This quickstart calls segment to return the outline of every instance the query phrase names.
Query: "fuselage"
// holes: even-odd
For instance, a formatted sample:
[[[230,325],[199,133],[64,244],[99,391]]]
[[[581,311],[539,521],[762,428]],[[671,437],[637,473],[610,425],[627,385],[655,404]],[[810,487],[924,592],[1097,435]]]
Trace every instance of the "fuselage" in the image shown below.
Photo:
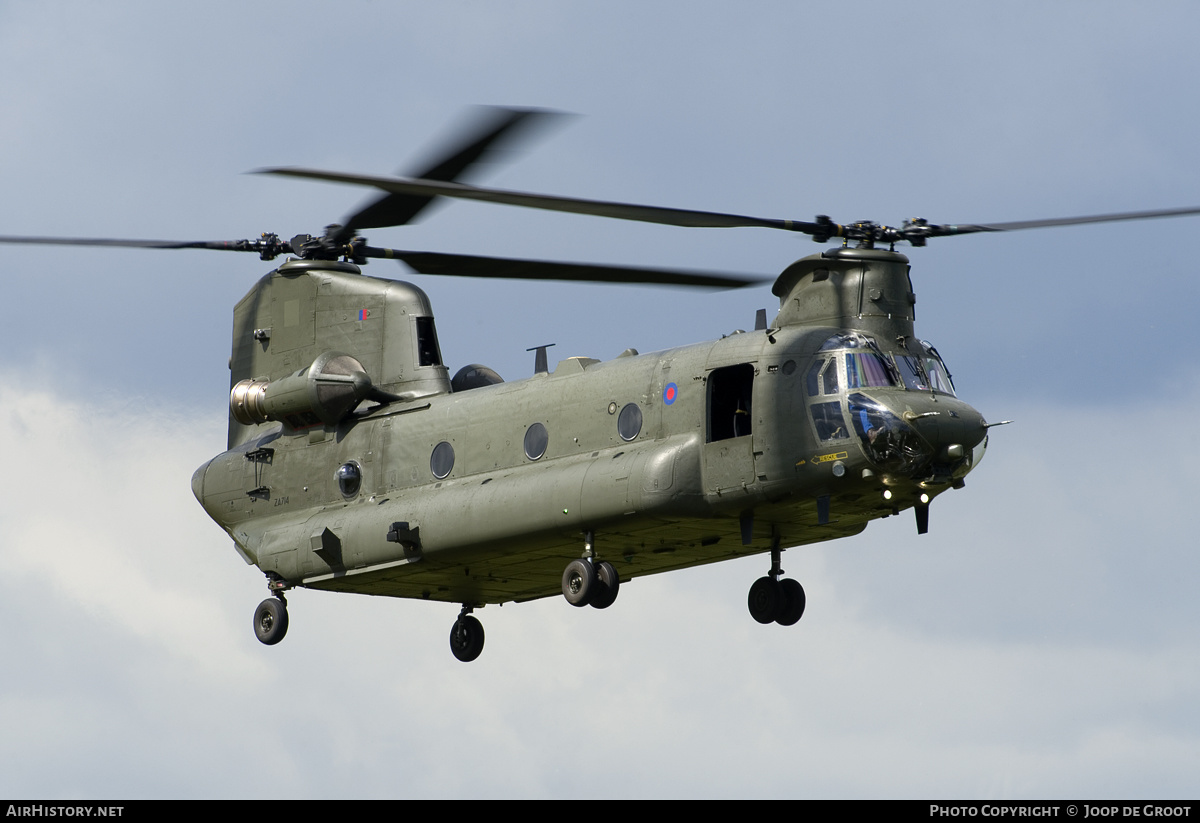
[[[987,430],[978,412],[956,398],[937,353],[913,338],[909,318],[839,317],[830,323],[788,319],[789,302],[801,288],[792,284],[773,327],[646,355],[627,354],[606,362],[569,357],[550,373],[463,390],[403,396],[348,413],[337,422],[293,426],[281,419],[254,426],[235,447],[199,468],[192,482],[197,497],[250,563],[289,585],[479,604],[531,599],[559,592],[563,564],[581,553],[583,533],[593,533],[596,557],[612,562],[623,579],[855,534],[869,522],[927,502],[960,482],[981,456]]]

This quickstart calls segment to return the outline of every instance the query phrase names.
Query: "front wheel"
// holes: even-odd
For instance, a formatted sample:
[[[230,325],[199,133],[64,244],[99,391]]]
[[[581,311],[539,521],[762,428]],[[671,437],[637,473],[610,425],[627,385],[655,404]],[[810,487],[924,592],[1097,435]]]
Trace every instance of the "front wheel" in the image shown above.
[[[456,621],[451,630],[450,637],[450,645],[452,653],[459,661],[470,662],[478,658],[482,651],[484,644],[484,630],[479,620],[469,615],[463,615]]]

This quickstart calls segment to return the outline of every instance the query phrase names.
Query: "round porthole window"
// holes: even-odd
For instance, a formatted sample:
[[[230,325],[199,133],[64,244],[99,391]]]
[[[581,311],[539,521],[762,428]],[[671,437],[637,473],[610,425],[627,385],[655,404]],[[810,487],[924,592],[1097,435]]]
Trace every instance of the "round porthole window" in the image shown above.
[[[643,416],[639,406],[635,403],[628,403],[622,409],[618,418],[618,433],[623,440],[631,441],[639,435],[642,426]]]
[[[430,468],[433,475],[438,479],[442,479],[448,476],[452,469],[454,464],[454,450],[450,443],[443,441],[435,446],[432,452],[430,462]]]
[[[361,467],[353,460],[340,466],[336,472],[336,477],[339,488],[344,497],[350,498],[356,496],[361,488],[362,474]]]
[[[545,426],[539,422],[535,422],[528,427],[524,439],[524,450],[526,457],[530,460],[537,460],[545,454],[548,444],[548,432]]]

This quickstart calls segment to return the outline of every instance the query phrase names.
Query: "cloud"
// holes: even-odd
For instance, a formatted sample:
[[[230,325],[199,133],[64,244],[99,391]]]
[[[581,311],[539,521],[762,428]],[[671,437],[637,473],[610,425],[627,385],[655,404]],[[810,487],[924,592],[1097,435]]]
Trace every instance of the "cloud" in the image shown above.
[[[479,611],[489,635],[484,655],[470,666],[453,661],[446,644],[454,606],[294,591],[290,635],[277,648],[253,640],[249,614],[266,589],[192,499],[187,478],[221,443],[220,421],[137,401],[73,402],[9,373],[0,392],[6,470],[0,480],[0,610],[7,675],[0,693],[0,790],[15,795],[56,797],[333,796],[1186,796],[1200,762],[1195,606],[1183,596],[1195,574],[1183,516],[1145,518],[1142,505],[1157,500],[1168,511],[1186,499],[1194,448],[1180,443],[1166,472],[1135,464],[1129,473],[1099,470],[1140,443],[1138,434],[1113,427],[1121,411],[1073,416],[1075,434],[1050,449],[1038,434],[1060,419],[1057,409],[1024,409],[962,491],[936,502],[931,534],[918,540],[908,517],[877,522],[857,539],[786,552],[783,566],[809,590],[809,612],[796,628],[760,627],[745,614],[745,589],[766,567],[762,557],[630,582],[608,612],[571,609],[558,598]],[[1060,483],[1086,476],[1086,499]],[[1123,541],[1138,532],[1151,538],[1135,547]],[[1136,572],[1149,561],[1159,573]]]

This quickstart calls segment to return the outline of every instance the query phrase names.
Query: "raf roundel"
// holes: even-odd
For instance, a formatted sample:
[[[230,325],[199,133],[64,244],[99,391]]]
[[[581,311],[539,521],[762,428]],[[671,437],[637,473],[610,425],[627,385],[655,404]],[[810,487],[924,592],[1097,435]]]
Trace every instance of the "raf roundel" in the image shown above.
[[[676,400],[678,393],[678,389],[676,384],[672,382],[666,385],[663,392],[663,402],[667,405],[672,405]]]

